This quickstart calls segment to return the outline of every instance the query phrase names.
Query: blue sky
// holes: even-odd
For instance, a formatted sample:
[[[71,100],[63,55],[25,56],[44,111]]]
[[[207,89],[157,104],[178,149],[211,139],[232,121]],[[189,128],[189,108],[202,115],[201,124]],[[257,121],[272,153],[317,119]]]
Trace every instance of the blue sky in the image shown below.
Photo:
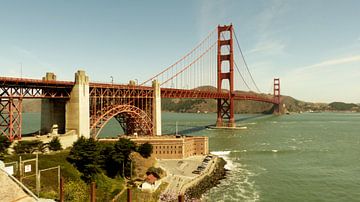
[[[219,24],[233,24],[245,55],[247,62],[260,89],[264,92],[269,92],[273,77],[281,77],[282,93],[306,101],[323,102],[340,101],[360,103],[360,1],[316,0],[287,1],[273,0],[242,1],[238,0],[156,1],[56,1],[41,0],[25,1],[0,1],[0,76],[20,76],[20,63],[23,68],[22,73],[23,77],[40,78],[48,71],[55,72],[60,80],[73,80],[76,69],[84,69],[93,81],[109,82],[112,75],[116,83],[125,83],[132,79],[145,80],[170,65],[190,50],[204,37]]]

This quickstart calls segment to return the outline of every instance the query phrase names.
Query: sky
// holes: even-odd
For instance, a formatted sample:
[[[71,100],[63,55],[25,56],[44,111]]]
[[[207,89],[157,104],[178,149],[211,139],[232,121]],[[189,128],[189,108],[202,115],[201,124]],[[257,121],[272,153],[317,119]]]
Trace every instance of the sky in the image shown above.
[[[17,0],[0,0],[0,76],[40,78],[47,72],[54,72],[59,80],[73,80],[75,72],[79,69],[84,69],[92,81],[110,82],[112,76],[115,83],[126,83],[130,80],[144,81],[176,61],[198,44],[211,31],[219,24],[233,24],[247,63],[258,86],[262,92],[269,93],[273,78],[277,77],[281,79],[281,93],[304,101],[317,102],[328,102],[339,101],[360,103],[360,1],[356,0],[246,0],[191,0],[171,1],[165,0],[141,1],[59,0],[55,1],[41,0],[23,1]]]

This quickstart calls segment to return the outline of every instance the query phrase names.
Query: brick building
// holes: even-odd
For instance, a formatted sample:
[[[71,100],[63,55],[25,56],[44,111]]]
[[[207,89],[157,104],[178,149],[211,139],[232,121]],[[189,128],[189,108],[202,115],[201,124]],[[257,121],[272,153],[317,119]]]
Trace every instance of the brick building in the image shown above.
[[[152,156],[159,159],[180,159],[196,155],[205,155],[209,153],[208,142],[208,137],[202,136],[184,136],[166,135],[161,136],[126,136],[131,140],[137,144],[143,144],[147,142],[153,145],[153,151]],[[101,140],[102,141],[118,141],[115,139],[109,139],[105,140]]]

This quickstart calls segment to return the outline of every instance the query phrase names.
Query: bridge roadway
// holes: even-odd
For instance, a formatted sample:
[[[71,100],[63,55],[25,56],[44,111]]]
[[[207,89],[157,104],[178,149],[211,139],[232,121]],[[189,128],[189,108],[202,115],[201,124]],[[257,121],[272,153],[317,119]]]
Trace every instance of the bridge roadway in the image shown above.
[[[0,98],[42,98],[69,98],[71,90],[76,83],[72,81],[58,81],[34,79],[20,78],[0,77]],[[202,90],[191,90],[168,88],[161,88],[161,98],[183,98],[206,99],[216,99],[221,98],[225,99],[230,97],[230,92],[222,92]],[[121,90],[129,90],[128,92],[124,91],[117,92],[116,95],[112,94],[111,96],[123,96],[138,97],[148,93],[150,93],[145,91],[153,91],[153,87],[143,86],[102,83],[89,82],[90,91],[94,88],[98,89]],[[234,93],[234,100],[248,100],[257,101],[275,104],[279,104],[277,100],[272,96],[262,94],[250,93],[247,92],[243,93]]]

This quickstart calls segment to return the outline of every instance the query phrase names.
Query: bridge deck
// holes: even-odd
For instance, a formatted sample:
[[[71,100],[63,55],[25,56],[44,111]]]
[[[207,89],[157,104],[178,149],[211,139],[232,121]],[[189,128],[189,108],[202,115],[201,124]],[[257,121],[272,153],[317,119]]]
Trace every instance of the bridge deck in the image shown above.
[[[0,97],[4,98],[9,97],[39,98],[69,98],[71,90],[75,83],[71,81],[49,81],[37,79],[18,78],[0,77]],[[230,97],[230,94],[226,92],[209,91],[199,90],[190,90],[167,88],[161,88],[161,98],[183,98],[206,99],[216,99],[221,98],[225,99]],[[90,85],[90,92],[93,89],[102,89],[125,90],[135,90],[130,93],[134,97],[139,96],[135,93],[149,95],[146,91],[153,92],[153,87],[135,85],[115,84],[90,82],[89,87]],[[250,100],[278,104],[274,97],[270,96],[251,93],[237,93],[233,95],[235,100]],[[110,96],[116,95],[119,96],[123,91],[116,92]],[[125,93],[129,94],[129,92]]]

